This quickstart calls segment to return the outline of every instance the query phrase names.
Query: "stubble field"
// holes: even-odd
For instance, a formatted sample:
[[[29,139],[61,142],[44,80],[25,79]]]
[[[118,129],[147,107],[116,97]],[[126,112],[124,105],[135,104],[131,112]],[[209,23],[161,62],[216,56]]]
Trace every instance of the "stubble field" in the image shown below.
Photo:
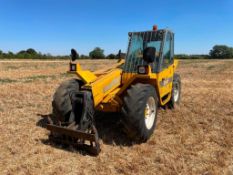
[[[179,108],[175,110],[160,110],[156,129],[150,140],[146,143],[139,145],[130,143],[127,138],[121,130],[121,125],[119,119],[119,115],[102,115],[97,117],[97,128],[100,133],[102,151],[98,157],[93,157],[85,154],[70,147],[65,149],[59,145],[50,144],[47,140],[49,132],[43,126],[43,121],[41,116],[46,115],[51,113],[51,102],[54,91],[61,82],[72,77],[71,75],[67,75],[68,61],[60,62],[39,62],[35,61],[23,62],[19,61],[11,62],[0,62],[0,174],[117,174],[201,174],[205,175],[220,174],[224,174],[229,175],[233,174],[233,61],[209,60],[188,60],[180,62],[178,69],[182,79],[182,101]],[[85,68],[93,70],[112,65],[116,61],[102,60],[82,60],[81,65]]]

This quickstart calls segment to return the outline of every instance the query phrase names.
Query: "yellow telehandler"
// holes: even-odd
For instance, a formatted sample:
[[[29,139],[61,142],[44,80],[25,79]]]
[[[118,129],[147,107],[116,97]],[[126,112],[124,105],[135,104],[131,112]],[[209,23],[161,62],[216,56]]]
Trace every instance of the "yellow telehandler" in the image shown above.
[[[181,92],[181,83],[180,76],[175,73],[178,63],[174,58],[174,33],[166,29],[158,29],[155,25],[151,31],[137,32],[129,32],[129,43],[127,53],[125,59],[119,59],[118,63],[106,69],[93,72],[87,70],[83,70],[77,60],[77,53],[73,48],[71,51],[71,59],[68,73],[77,75],[78,77],[64,82],[58,87],[54,95],[52,103],[53,111],[53,115],[49,120],[47,127],[51,132],[49,137],[54,141],[66,144],[70,144],[79,148],[84,149],[93,154],[98,155],[100,151],[99,139],[97,130],[95,126],[94,118],[95,111],[110,112],[122,112],[121,119],[125,131],[129,138],[139,143],[147,141],[153,133],[156,123],[158,108],[168,106],[173,109],[179,104]]]

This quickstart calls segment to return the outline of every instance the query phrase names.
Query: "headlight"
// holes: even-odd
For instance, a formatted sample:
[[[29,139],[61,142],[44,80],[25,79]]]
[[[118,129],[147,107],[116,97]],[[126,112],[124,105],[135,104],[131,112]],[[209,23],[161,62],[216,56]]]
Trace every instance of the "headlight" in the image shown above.
[[[138,74],[148,74],[148,66],[138,66]]]
[[[72,64],[71,62],[70,67],[70,71],[76,71],[76,64]]]

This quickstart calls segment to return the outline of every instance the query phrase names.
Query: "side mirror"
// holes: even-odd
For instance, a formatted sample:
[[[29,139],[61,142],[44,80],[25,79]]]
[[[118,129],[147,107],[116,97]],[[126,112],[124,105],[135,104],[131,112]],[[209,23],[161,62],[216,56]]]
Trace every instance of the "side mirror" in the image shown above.
[[[148,47],[144,49],[143,54],[143,58],[146,62],[151,63],[153,63],[155,61],[156,55],[156,48],[152,47]]]
[[[77,59],[78,59],[79,56],[76,50],[75,49],[71,49],[71,60],[74,61]]]

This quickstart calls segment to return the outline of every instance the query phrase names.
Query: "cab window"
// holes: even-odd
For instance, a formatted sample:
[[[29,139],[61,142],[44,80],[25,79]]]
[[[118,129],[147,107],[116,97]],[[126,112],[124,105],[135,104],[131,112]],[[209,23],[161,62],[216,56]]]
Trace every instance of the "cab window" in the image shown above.
[[[171,35],[170,33],[167,33],[164,45],[163,52],[163,58],[162,67],[164,68],[168,67],[171,63],[172,62],[171,55],[171,38],[172,40]]]

